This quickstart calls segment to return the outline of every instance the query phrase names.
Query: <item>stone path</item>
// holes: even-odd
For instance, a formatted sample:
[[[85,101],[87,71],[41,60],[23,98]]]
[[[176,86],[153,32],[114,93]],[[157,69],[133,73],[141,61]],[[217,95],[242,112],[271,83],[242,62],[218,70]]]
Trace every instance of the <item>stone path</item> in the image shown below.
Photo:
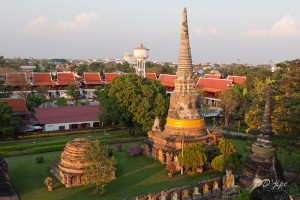
[[[208,126],[209,131],[212,132],[220,132],[224,135],[238,136],[247,137],[251,137],[253,136],[245,133],[240,133],[232,131],[225,130],[219,129],[214,129],[214,127],[212,126]]]

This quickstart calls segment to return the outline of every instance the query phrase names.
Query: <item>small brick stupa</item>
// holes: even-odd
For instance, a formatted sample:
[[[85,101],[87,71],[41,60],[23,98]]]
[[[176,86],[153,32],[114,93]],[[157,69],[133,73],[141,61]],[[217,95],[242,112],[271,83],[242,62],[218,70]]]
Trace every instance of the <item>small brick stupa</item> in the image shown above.
[[[152,130],[148,132],[148,138],[144,144],[144,153],[157,159],[162,163],[169,163],[173,161],[180,152],[182,148],[182,144],[185,146],[191,143],[206,144],[211,143],[212,139],[207,133],[205,123],[200,111],[201,107],[200,97],[195,87],[195,82],[193,78],[193,70],[190,46],[189,43],[188,24],[187,19],[187,11],[184,7],[182,18],[182,27],[178,63],[175,82],[175,88],[171,96],[167,120],[164,131],[160,131],[159,122],[157,118],[152,129]]]
[[[251,145],[251,153],[249,159],[245,163],[243,167],[242,174],[240,181],[245,187],[249,187],[252,183],[254,177],[256,176],[261,179],[269,179],[282,180],[283,174],[282,168],[280,163],[277,158],[276,151],[275,153],[276,148],[272,144],[271,136],[272,138],[271,116],[271,100],[270,87],[268,87],[267,92],[266,103],[263,115],[260,131],[261,133],[255,142]]]
[[[83,173],[84,169],[88,166],[88,164],[85,160],[84,156],[86,148],[87,142],[89,140],[82,138],[77,138],[67,143],[65,147],[63,152],[61,153],[61,157],[59,161],[53,162],[51,167],[53,171],[53,174],[64,184],[66,188],[69,188],[77,186],[82,185],[85,183],[85,177]]]

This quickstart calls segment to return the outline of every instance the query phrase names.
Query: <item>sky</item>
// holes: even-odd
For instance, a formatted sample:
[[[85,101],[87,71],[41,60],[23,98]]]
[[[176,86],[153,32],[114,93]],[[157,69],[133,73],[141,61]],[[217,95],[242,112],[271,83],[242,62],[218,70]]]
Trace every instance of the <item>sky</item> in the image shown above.
[[[15,57],[87,59],[104,58],[122,58],[125,52],[132,53],[134,48],[143,43],[145,47],[150,48],[148,61],[164,61],[177,62],[179,49],[182,9],[187,6],[191,50],[193,63],[237,63],[266,64],[299,58],[300,52],[300,0],[214,0],[208,1],[196,0],[81,0],[1,0],[0,23],[0,55],[11,58]]]

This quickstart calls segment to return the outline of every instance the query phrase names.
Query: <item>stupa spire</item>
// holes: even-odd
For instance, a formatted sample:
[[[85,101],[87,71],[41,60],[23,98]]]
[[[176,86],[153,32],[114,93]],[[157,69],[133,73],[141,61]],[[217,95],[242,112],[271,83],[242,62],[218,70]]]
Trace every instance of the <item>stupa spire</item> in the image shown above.
[[[266,101],[263,116],[261,125],[260,130],[261,133],[265,135],[270,135],[272,134],[271,119],[271,90],[270,86],[267,86],[266,97]]]
[[[187,16],[187,9],[185,8],[184,7],[182,17],[182,21],[181,38],[179,51],[178,64],[177,73],[180,73],[176,75],[178,76],[181,72],[192,74],[193,70],[192,63],[191,53],[189,41],[188,25]]]

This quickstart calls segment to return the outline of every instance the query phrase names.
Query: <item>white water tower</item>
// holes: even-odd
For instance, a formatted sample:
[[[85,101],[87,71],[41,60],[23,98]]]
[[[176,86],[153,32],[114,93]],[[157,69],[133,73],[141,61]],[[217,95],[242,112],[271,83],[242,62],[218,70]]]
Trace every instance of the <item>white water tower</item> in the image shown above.
[[[134,49],[134,57],[135,57],[137,61],[135,69],[136,69],[136,73],[140,76],[145,77],[145,61],[148,57],[148,55],[149,49],[145,48],[142,43],[140,46]]]

